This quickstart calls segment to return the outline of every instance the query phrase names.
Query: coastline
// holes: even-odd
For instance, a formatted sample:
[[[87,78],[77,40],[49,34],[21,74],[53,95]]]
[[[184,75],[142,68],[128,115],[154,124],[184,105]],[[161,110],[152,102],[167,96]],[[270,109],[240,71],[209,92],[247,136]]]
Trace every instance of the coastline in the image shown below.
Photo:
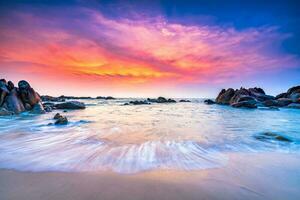
[[[82,172],[78,173],[52,172],[24,172],[2,169],[0,171],[0,200],[7,200],[12,199],[16,200],[21,199],[25,200],[48,199],[74,200],[79,199],[100,199],[105,200],[122,199],[126,200],[145,199],[172,199],[176,200],[187,199],[253,199],[300,199],[300,192],[297,187],[300,182],[300,154],[270,153],[234,153],[229,155],[229,161],[227,165],[221,168],[193,171],[161,170],[151,171],[128,175],[115,173],[107,171],[99,172]]]

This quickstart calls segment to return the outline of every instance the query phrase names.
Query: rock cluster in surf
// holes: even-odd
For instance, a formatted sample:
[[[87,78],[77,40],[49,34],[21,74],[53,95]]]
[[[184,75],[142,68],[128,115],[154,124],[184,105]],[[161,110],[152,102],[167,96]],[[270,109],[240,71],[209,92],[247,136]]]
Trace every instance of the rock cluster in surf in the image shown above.
[[[46,112],[50,112],[54,109],[83,109],[86,107],[83,103],[76,101],[66,101],[66,99],[73,99],[71,98],[77,99],[83,97],[68,97],[64,96],[58,97],[44,96],[40,96],[31,86],[27,81],[23,80],[18,82],[18,87],[16,87],[12,81],[8,81],[8,82],[4,79],[0,79],[0,116],[18,114],[27,111],[34,114],[42,114]],[[53,103],[48,101],[56,101],[61,103]]]
[[[213,104],[215,103],[225,105],[230,105],[237,108],[241,107],[248,108],[257,108],[258,106],[271,107],[281,107],[296,108],[300,108],[300,86],[296,86],[291,88],[286,92],[278,95],[274,97],[265,93],[263,89],[257,87],[246,89],[247,88],[242,88],[234,90],[233,88],[226,89],[222,89],[215,101],[211,100],[205,100],[204,102],[207,104]]]
[[[35,114],[40,114],[45,113],[45,111],[43,105],[42,105],[40,96],[30,85],[27,81],[23,80],[19,81],[18,83],[18,87],[15,87],[15,86],[12,81],[8,81],[8,83],[5,79],[1,79],[0,82],[0,115],[8,115],[17,114],[25,111],[29,111]]]

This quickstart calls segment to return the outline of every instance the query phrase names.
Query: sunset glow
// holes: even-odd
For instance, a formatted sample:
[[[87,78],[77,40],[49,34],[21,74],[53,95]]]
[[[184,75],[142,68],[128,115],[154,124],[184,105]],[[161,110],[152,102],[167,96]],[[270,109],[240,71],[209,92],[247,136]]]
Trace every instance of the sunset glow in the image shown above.
[[[295,70],[299,73],[299,57],[282,49],[280,44],[294,35],[280,31],[280,27],[269,25],[239,29],[231,25],[213,24],[195,24],[172,21],[162,13],[151,17],[134,10],[134,17],[125,17],[119,18],[106,15],[99,10],[79,5],[66,7],[57,5],[53,10],[48,6],[44,6],[37,9],[27,5],[8,10],[1,17],[0,30],[0,63],[1,75],[13,80],[28,79],[42,92],[57,95],[62,94],[68,91],[80,95],[94,95],[107,94],[131,96],[138,96],[168,94],[175,96],[200,96],[213,94],[210,92],[199,89],[209,83],[215,90],[219,90],[220,85],[241,85],[242,81],[260,74],[279,74],[283,71]],[[244,84],[252,84],[245,81]],[[50,84],[50,88],[45,88]]]

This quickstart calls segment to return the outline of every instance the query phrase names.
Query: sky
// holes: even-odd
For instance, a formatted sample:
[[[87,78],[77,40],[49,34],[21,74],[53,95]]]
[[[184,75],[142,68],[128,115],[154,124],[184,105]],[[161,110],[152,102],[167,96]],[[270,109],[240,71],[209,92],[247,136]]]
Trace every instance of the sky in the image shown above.
[[[269,94],[275,95],[286,90],[290,87],[300,84],[300,13],[297,9],[300,5],[297,1],[214,1],[193,0],[175,1],[134,1],[68,0],[64,1],[50,0],[38,1],[9,0],[0,2],[0,77],[17,82],[23,79],[27,80],[40,94],[86,96],[147,97],[165,96],[170,97],[215,97],[221,89],[231,87],[235,88],[259,86]]]

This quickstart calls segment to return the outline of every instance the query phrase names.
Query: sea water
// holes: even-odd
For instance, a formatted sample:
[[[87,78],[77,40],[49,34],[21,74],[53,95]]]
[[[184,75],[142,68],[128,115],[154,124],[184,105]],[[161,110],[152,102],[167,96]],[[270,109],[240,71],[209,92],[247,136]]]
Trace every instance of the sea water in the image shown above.
[[[139,105],[123,105],[133,99],[125,99],[111,100],[82,100],[88,107],[83,110],[69,110],[65,112],[58,110],[42,115],[36,115],[28,113],[12,116],[0,117],[0,168],[30,171],[88,171],[109,170],[121,173],[137,173],[142,171],[163,169],[188,170],[197,170],[222,167],[228,163],[227,153],[238,152],[259,154],[263,152],[279,152],[289,154],[298,154],[300,150],[300,110],[283,108],[277,110],[264,108],[252,109],[240,109],[219,105],[207,105],[203,103],[203,99],[194,99],[190,102],[163,104]],[[289,142],[271,140],[259,140],[254,137],[265,132],[276,133],[293,141]],[[66,125],[54,125],[53,116],[58,112],[67,117],[70,122]]]

